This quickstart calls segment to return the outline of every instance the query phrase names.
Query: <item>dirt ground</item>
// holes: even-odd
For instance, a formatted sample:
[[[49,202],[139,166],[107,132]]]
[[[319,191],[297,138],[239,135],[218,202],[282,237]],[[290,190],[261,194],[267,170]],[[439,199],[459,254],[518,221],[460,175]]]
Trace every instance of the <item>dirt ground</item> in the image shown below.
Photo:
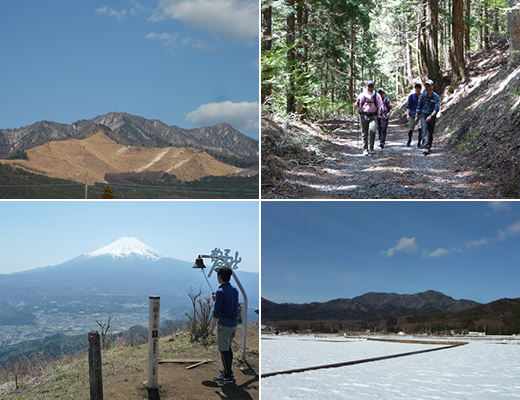
[[[132,365],[127,368],[123,366],[115,366],[118,372],[113,374],[109,373],[110,366],[103,366],[103,393],[106,400],[114,399],[129,400],[157,399],[166,400],[180,399],[195,400],[228,399],[248,399],[259,400],[259,344],[258,327],[249,327],[246,341],[247,346],[246,361],[242,360],[241,348],[242,338],[241,328],[240,327],[233,345],[234,357],[233,371],[235,375],[236,385],[225,385],[213,381],[212,377],[220,374],[216,371],[222,367],[219,354],[214,346],[205,350],[201,348],[197,353],[190,353],[189,357],[181,356],[175,358],[205,359],[209,358],[214,361],[186,370],[186,367],[195,363],[160,363],[158,377],[158,391],[149,391],[144,384],[147,378],[147,364],[145,360],[139,365]],[[89,391],[85,390],[78,398],[89,398]]]
[[[158,391],[149,391],[146,386],[148,345],[144,343],[133,346],[125,345],[117,345],[102,353],[103,396],[104,400],[155,400],[186,399],[191,400],[236,399],[259,400],[259,326],[249,326],[247,332],[245,362],[242,358],[242,327],[238,327],[237,336],[233,343],[234,361],[233,368],[236,384],[226,385],[213,381],[213,376],[219,375],[218,371],[222,366],[214,339],[205,347],[200,344],[192,344],[186,331],[159,339],[159,354]],[[0,400],[11,400],[90,399],[90,393],[88,354],[79,354],[52,361],[42,359],[29,376],[21,372],[16,382],[14,375],[0,385]],[[193,366],[197,362],[192,360],[212,360],[187,370],[186,366]],[[165,360],[183,361],[161,363]]]
[[[492,179],[469,163],[465,158],[446,149],[439,137],[434,137],[432,152],[426,156],[417,147],[417,129],[415,129],[411,147],[406,147],[408,127],[391,120],[388,128],[385,148],[381,151],[376,133],[375,155],[362,156],[362,141],[359,137],[359,123],[352,121],[333,121],[320,127],[309,125],[305,128],[320,139],[321,147],[311,156],[293,157],[288,164],[290,168],[279,168],[280,173],[271,175],[268,179],[262,179],[262,198],[267,199],[482,199],[499,198],[500,194],[493,190]],[[262,121],[262,129],[274,132],[278,128],[269,121]],[[285,164],[285,160],[271,156],[273,166],[277,162]]]

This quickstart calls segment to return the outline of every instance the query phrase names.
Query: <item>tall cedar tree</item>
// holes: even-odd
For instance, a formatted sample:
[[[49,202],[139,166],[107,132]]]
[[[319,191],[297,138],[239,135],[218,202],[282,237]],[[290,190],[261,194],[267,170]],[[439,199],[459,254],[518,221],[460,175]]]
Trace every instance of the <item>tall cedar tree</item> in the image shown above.
[[[508,34],[510,42],[510,49],[511,53],[510,58],[510,63],[514,65],[520,62],[520,0],[510,0],[509,3],[510,7],[510,11],[508,17]]]
[[[463,6],[464,0],[453,0],[452,15],[453,20],[452,25],[452,42],[451,61],[453,78],[457,81],[463,78],[465,74],[464,44],[464,33]]]
[[[108,184],[107,182],[107,184],[103,190],[103,196],[100,198],[95,195],[94,196],[95,199],[99,201],[114,201],[116,198],[116,196]]]

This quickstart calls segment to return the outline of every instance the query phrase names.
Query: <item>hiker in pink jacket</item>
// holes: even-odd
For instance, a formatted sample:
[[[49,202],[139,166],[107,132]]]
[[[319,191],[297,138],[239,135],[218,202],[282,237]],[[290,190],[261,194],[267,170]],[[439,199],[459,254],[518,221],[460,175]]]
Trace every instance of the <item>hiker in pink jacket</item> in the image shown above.
[[[363,155],[368,156],[370,148],[370,154],[374,153],[375,134],[378,126],[377,119],[378,112],[383,111],[383,103],[380,95],[374,90],[374,82],[370,80],[366,82],[366,90],[360,94],[353,106],[359,109],[359,119],[363,136]],[[370,132],[370,143],[368,135]]]

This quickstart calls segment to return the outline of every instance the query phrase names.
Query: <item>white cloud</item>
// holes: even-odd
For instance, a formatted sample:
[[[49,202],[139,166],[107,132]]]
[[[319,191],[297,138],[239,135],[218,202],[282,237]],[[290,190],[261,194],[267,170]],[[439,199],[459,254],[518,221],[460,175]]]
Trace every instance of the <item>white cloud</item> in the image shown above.
[[[152,22],[169,18],[181,20],[191,29],[197,29],[211,32],[218,38],[232,40],[243,41],[253,44],[255,39],[259,34],[259,9],[257,0],[159,0],[159,9],[151,18]]]
[[[429,252],[426,248],[423,252],[423,258],[431,258],[438,257],[450,254],[456,252],[462,252],[461,248],[455,247],[454,247],[449,249],[444,248],[440,248],[432,252]]]
[[[148,39],[156,39],[164,41],[171,41],[175,42],[177,37],[180,35],[176,34],[170,34],[166,33],[158,34],[154,32],[150,32],[146,37]]]
[[[259,69],[260,67],[260,61],[261,60],[257,59],[252,62],[248,64],[251,68],[255,69]]]
[[[520,234],[520,220],[515,223],[507,227],[503,230],[499,230],[497,240],[502,241],[508,238],[508,237],[515,236],[519,234]]]
[[[382,253],[387,255],[388,257],[392,257],[395,253],[397,251],[412,252],[416,251],[419,247],[415,242],[415,237],[411,238],[402,237],[398,242],[397,245],[391,248],[387,251]]]
[[[514,236],[518,234],[520,234],[520,220],[515,223],[505,228],[505,230],[509,236]]]
[[[487,206],[493,210],[493,212],[508,211],[511,209],[509,202],[505,201],[490,201]]]
[[[126,16],[128,11],[124,9],[121,11],[117,11],[112,8],[107,8],[109,7],[105,6],[95,10],[95,12],[101,15],[115,16],[116,17],[120,20],[121,20]]]
[[[175,55],[175,50],[180,47],[188,41],[191,40],[186,38],[179,40],[180,33],[171,34],[167,33],[163,33],[159,34],[154,32],[151,32],[144,38],[152,40],[158,40],[164,44],[170,51],[171,55]]]
[[[218,49],[216,48],[211,46],[203,41],[199,39],[191,46],[191,49],[195,49],[200,50],[204,52],[214,52]]]
[[[172,55],[175,55],[175,50],[182,47],[187,46],[192,46],[189,48],[200,50],[204,52],[212,52],[218,50],[199,39],[196,41],[189,37],[180,37],[179,33],[172,34],[166,33],[160,33],[151,32],[144,38],[154,40],[159,40],[171,51]]]
[[[230,101],[224,101],[222,102],[205,104],[200,106],[197,110],[189,112],[186,116],[185,120],[199,126],[213,126],[219,123],[228,123],[239,131],[253,133],[258,136],[259,122],[259,102],[246,102],[234,103]]]
[[[476,240],[466,243],[466,247],[469,248],[473,247],[477,247],[488,243],[488,239],[486,238],[481,238],[480,240]]]

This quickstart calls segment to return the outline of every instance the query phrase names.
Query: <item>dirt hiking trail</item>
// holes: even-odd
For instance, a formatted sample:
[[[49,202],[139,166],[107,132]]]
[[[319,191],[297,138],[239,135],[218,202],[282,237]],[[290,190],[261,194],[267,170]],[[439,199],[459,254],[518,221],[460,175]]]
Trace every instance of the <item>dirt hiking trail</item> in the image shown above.
[[[414,132],[411,146],[407,148],[408,126],[390,120],[384,150],[380,149],[377,132],[374,149],[376,154],[368,156],[362,156],[362,139],[359,135],[359,123],[355,121],[341,121],[335,120],[312,125],[308,124],[296,128],[314,131],[312,134],[319,137],[320,145],[313,155],[299,154],[288,162],[290,169],[280,168],[277,174],[272,174],[262,181],[262,198],[267,199],[485,199],[501,197],[493,190],[492,180],[479,171],[461,156],[447,150],[439,137],[434,135],[433,144],[430,155],[425,156],[417,146],[417,128]],[[262,122],[262,128],[275,135],[281,129],[271,121],[267,120]],[[281,157],[272,156],[280,161]]]

